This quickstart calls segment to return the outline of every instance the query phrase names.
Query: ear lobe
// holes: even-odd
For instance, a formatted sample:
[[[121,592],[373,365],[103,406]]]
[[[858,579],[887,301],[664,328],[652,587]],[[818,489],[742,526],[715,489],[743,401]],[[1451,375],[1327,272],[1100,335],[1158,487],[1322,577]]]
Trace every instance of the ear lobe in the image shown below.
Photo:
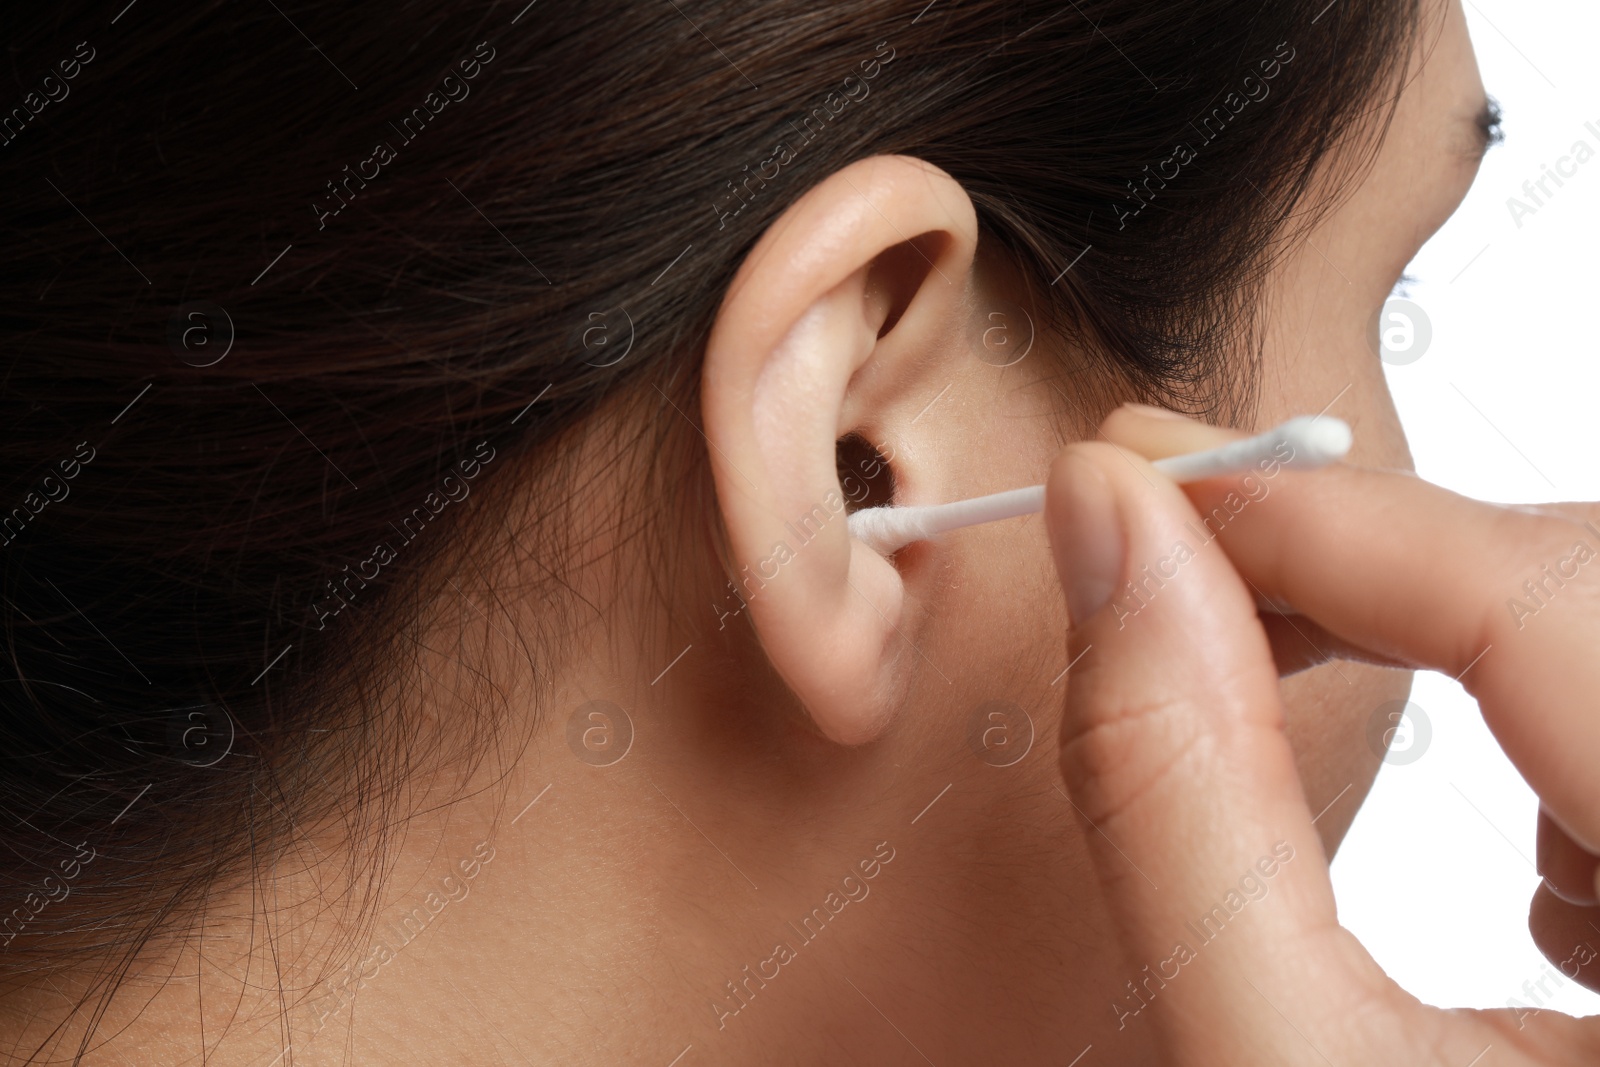
[[[769,660],[827,738],[854,745],[878,737],[890,720],[915,655],[899,632],[905,592],[892,563],[849,536],[835,456],[838,439],[868,426],[926,376],[926,367],[961,338],[977,235],[976,216],[968,196],[948,174],[920,160],[890,155],[862,160],[834,174],[804,195],[762,236],[731,284],[708,342],[702,380],[703,417],[719,504],[734,564],[733,578]]]

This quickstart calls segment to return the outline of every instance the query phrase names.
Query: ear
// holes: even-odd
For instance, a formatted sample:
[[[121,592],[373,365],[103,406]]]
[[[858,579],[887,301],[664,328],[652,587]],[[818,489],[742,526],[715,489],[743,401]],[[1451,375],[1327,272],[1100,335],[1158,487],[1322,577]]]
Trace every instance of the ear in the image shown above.
[[[883,428],[926,400],[926,384],[940,373],[936,364],[965,342],[977,232],[976,212],[961,185],[939,168],[911,157],[881,156],[859,161],[831,175],[787,210],[756,244],[729,287],[708,343],[702,379],[703,422],[736,584],[768,659],[829,739],[855,745],[881,735],[917,653],[898,632],[905,598],[901,575],[892,562],[848,535],[845,499],[837,462],[839,439],[856,432],[885,454]]]

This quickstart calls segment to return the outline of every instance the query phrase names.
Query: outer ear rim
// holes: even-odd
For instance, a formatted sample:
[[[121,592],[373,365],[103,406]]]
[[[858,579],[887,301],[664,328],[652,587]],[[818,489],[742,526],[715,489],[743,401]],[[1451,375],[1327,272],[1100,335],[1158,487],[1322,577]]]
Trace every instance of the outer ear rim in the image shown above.
[[[977,212],[959,182],[926,161],[905,156],[877,156],[851,163],[804,193],[758,240],[729,285],[706,346],[700,403],[726,547],[735,567],[762,559],[782,529],[795,530],[783,517],[830,485],[842,503],[834,457],[849,383],[885,340],[937,328],[928,290],[950,284],[949,301],[963,302],[978,243]],[[880,736],[892,718],[910,664],[895,646],[905,594],[895,566],[848,535],[841,505],[838,517],[801,544],[778,581],[747,601],[763,652],[826,737],[843,744],[861,744]],[[932,233],[945,235],[896,326],[878,339],[877,326],[866,321],[866,278],[882,252]],[[812,391],[796,409],[797,462],[769,464],[755,423],[763,375],[784,360],[802,368]]]

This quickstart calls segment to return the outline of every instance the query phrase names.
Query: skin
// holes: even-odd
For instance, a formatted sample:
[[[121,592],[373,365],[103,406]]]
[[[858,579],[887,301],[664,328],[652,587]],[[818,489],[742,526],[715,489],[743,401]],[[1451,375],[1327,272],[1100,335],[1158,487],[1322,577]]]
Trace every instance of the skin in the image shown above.
[[[1284,473],[1127,625],[1083,590],[1116,591],[1238,486],[1172,487],[1145,462],[1233,432],[1121,408],[1084,444],[1065,352],[1041,336],[1035,353],[1004,369],[975,357],[972,341],[1018,280],[979,240],[970,200],[948,174],[905,156],[864,159],[810,190],[762,237],[731,286],[706,346],[699,434],[683,433],[697,471],[673,490],[684,516],[669,569],[607,521],[610,502],[640,489],[607,448],[640,414],[621,400],[576,441],[578,550],[567,603],[532,595],[538,564],[514,552],[459,600],[441,608],[418,679],[421,705],[444,732],[473,705],[474,685],[491,678],[519,724],[467,780],[420,775],[404,836],[389,842],[379,932],[421,905],[429,918],[392,960],[368,955],[378,936],[335,908],[338,828],[311,826],[273,869],[270,923],[250,892],[215,893],[199,936],[135,970],[86,1062],[258,1064],[291,1063],[1064,1063],[1092,1044],[1089,1063],[1345,1062],[1466,1064],[1487,1043],[1557,1059],[1578,1040],[1561,1023],[1431,1015],[1388,982],[1335,920],[1325,866],[1379,765],[1365,738],[1372,709],[1409,691],[1408,672],[1347,659],[1281,676],[1327,654],[1448,669],[1481,649],[1482,619],[1531,559],[1559,558],[1574,532],[1567,518],[1479,506],[1416,482],[1367,331],[1404,265],[1464,196],[1482,154],[1482,90],[1458,3],[1435,6],[1387,139],[1362,181],[1273,267],[1266,293],[1258,427],[1326,408],[1355,427],[1349,468],[1303,476]],[[1559,944],[1592,902],[1597,799],[1561,760],[1565,724],[1531,725],[1513,709],[1571,707],[1570,632],[1551,625],[1474,673],[1486,716],[1553,811],[1540,853],[1574,904],[1542,903]],[[835,443],[857,432],[891,460],[899,504],[935,503],[1050,479],[1046,515],[972,528],[884,559],[850,537],[828,494],[840,492]],[[1231,928],[1134,1014],[1128,985],[1281,841],[1294,849]],[[14,1037],[39,1042],[88,977],[15,1000]],[[532,670],[506,635],[538,632],[555,612],[569,629],[571,654]],[[1295,635],[1259,620],[1249,582],[1302,612]],[[1549,609],[1594,632],[1596,597],[1573,594]],[[1396,510],[1435,538],[1362,537]],[[340,980],[339,938],[354,945],[357,979]],[[1531,677],[1553,688],[1542,702],[1517,691]],[[760,574],[741,606],[726,583]],[[791,526],[808,513],[822,516],[803,539]],[[539,511],[533,487],[514,506]]]

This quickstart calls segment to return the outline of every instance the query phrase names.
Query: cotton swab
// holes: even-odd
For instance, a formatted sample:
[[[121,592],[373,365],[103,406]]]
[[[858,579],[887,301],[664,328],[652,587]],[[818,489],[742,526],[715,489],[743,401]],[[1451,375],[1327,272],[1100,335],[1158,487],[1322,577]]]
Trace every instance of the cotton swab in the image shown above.
[[[1333,463],[1347,454],[1352,442],[1352,430],[1343,420],[1327,416],[1298,416],[1264,433],[1215,448],[1156,460],[1152,465],[1179,483],[1247,472],[1260,465],[1274,462],[1288,468],[1313,469]],[[926,540],[955,529],[1039,512],[1043,509],[1045,486],[1037,485],[939,505],[898,507],[884,506],[857,511],[847,519],[851,535],[886,556],[915,541]]]

